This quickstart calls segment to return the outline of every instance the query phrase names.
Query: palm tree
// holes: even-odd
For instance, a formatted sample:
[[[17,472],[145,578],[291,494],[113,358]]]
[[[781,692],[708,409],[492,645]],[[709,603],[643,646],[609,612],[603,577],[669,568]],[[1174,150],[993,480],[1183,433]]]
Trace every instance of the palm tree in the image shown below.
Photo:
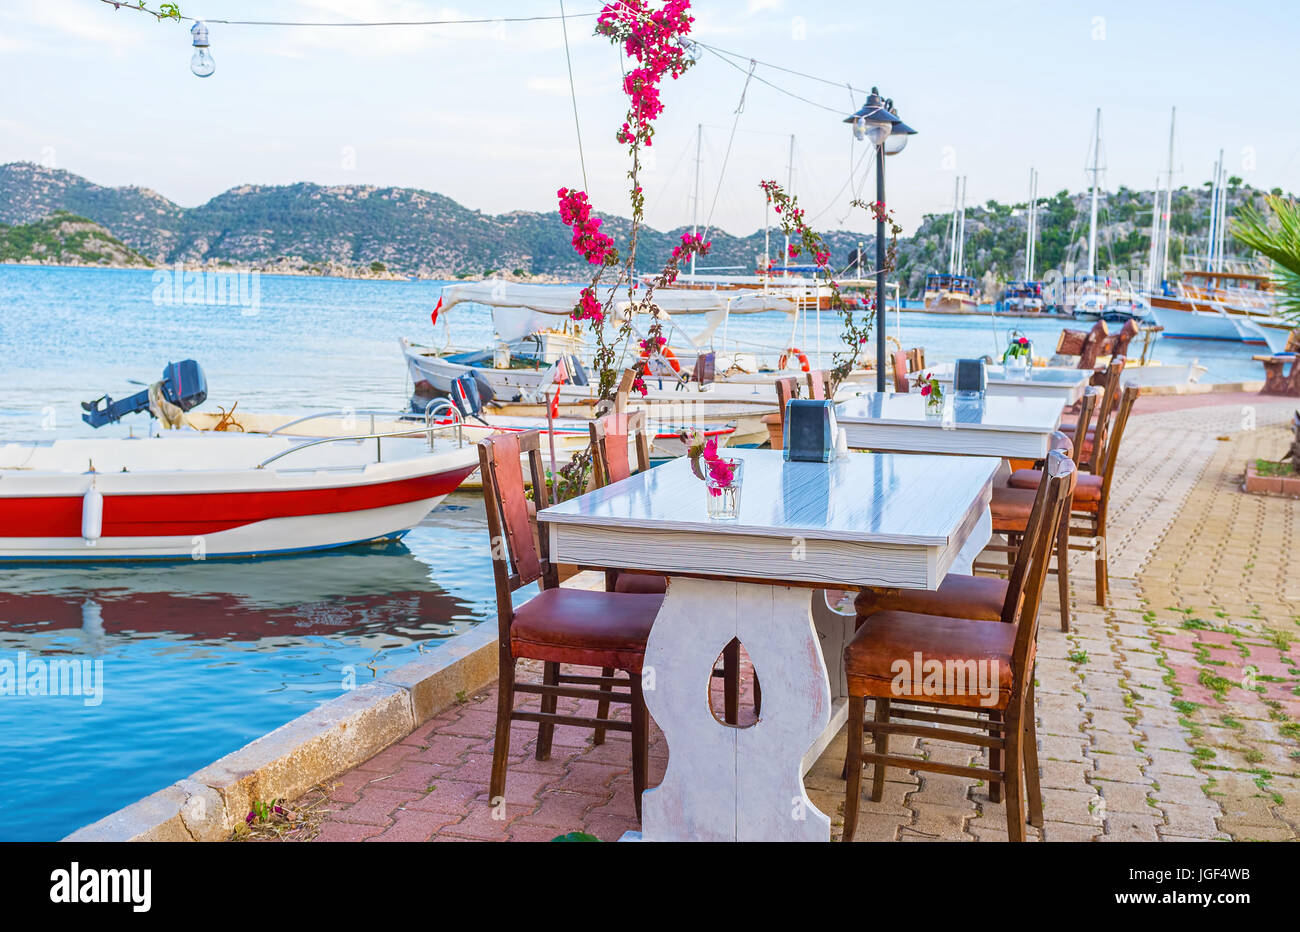
[[[1279,293],[1279,312],[1292,322],[1300,326],[1300,205],[1295,200],[1269,194],[1265,199],[1272,217],[1268,218],[1249,205],[1241,206],[1230,230],[1237,240],[1271,259],[1276,269],[1276,286]]]

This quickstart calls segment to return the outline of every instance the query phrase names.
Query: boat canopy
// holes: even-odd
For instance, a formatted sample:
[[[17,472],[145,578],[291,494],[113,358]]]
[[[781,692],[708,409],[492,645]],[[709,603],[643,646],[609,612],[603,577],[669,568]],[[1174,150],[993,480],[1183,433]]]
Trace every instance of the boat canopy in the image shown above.
[[[524,284],[497,280],[446,285],[442,292],[443,307],[448,310],[459,303],[475,303],[494,308],[510,308],[531,311],[539,314],[569,316],[578,302],[583,286]],[[655,291],[654,304],[669,314],[705,314],[718,311],[734,313],[755,313],[774,310],[792,313],[797,309],[796,301],[789,294],[765,294],[760,291],[743,292],[709,289],[684,289],[662,288]],[[613,286],[599,286],[596,296],[603,305],[608,299]],[[616,310],[626,310],[629,304],[624,288],[624,294],[614,301]]]
[[[945,274],[930,274],[926,276],[925,291],[950,291],[971,294],[975,291],[975,279],[971,277],[943,273]]]

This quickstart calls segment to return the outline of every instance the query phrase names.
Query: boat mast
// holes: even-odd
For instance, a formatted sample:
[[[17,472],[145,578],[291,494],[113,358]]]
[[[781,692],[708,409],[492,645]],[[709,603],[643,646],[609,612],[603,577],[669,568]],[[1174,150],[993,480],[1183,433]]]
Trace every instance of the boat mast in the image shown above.
[[[1219,217],[1216,227],[1218,239],[1216,246],[1216,254],[1220,271],[1228,271],[1228,266],[1225,253],[1226,241],[1226,221],[1228,201],[1227,171],[1221,149],[1220,162],[1220,176]]]
[[[1026,253],[1025,268],[1025,283],[1033,280],[1034,258],[1034,250],[1036,234],[1036,197],[1037,175],[1036,170],[1031,168],[1030,173],[1029,204],[1028,208]]]
[[[1089,276],[1095,285],[1096,275],[1096,261],[1097,237],[1099,171],[1100,127],[1101,111],[1098,107],[1096,111],[1095,134],[1093,152],[1091,204],[1090,211],[1089,254]]]
[[[1207,233],[1205,271],[1214,271],[1215,257],[1215,247],[1217,242],[1216,231],[1216,225],[1218,217],[1219,182],[1220,174],[1220,163],[1217,159],[1213,169],[1210,209],[1209,228]],[[1222,157],[1222,149],[1220,155],[1220,161]]]
[[[954,177],[954,195],[953,210],[950,223],[950,256],[948,270],[949,275],[956,275],[958,214],[960,181],[960,177]]]
[[[694,194],[692,208],[692,234],[694,238],[698,233],[698,221],[699,191],[702,149],[702,124],[697,124],[697,151],[695,165]],[[691,259],[690,278],[694,281],[696,269],[696,253],[692,252]]]
[[[793,186],[793,163],[795,139],[794,134],[791,134],[787,167],[787,181],[786,192],[792,199],[794,195]],[[788,233],[785,238],[785,247],[783,255],[784,277],[788,277],[788,273],[790,245],[790,238]]]
[[[966,215],[966,196],[967,176],[961,176],[961,204],[960,208],[957,253],[957,275],[964,276],[964,231]]]
[[[1174,149],[1174,136],[1176,112],[1176,106],[1171,111],[1171,119],[1168,156],[1163,224],[1161,267],[1161,283],[1168,279],[1168,266],[1170,247],[1170,230],[1172,207],[1172,184]]]
[[[1161,182],[1159,174],[1153,192],[1152,213],[1148,269],[1146,279],[1146,290],[1150,292],[1154,291],[1156,282],[1156,270],[1160,249],[1159,238],[1162,227],[1160,214],[1161,196]]]

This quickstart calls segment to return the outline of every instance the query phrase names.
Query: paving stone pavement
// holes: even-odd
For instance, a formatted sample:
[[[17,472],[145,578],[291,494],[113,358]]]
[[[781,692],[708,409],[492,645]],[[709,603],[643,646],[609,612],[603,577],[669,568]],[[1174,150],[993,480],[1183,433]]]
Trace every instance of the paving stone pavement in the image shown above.
[[[1300,637],[1296,542],[1300,535],[1300,501],[1244,495],[1238,488],[1247,456],[1281,454],[1294,404],[1248,399],[1242,404],[1207,404],[1134,415],[1121,454],[1110,513],[1111,600],[1105,608],[1095,605],[1091,554],[1074,554],[1071,564],[1071,632],[1061,633],[1053,585],[1042,610],[1036,684],[1045,825],[1028,833],[1043,840],[1288,839],[1300,838],[1300,711],[1292,637]],[[514,725],[505,803],[494,808],[487,797],[495,688],[445,711],[369,761],[293,805],[320,814],[286,837],[321,840],[542,840],[579,829],[611,841],[634,828],[628,735],[613,733],[597,748],[586,730],[558,727],[551,760],[534,760],[536,726]],[[1005,809],[991,802],[982,781],[890,769],[882,802],[861,802],[858,840],[1006,840]],[[841,732],[804,779],[810,797],[840,832],[845,784],[840,778],[846,739]],[[982,755],[952,743],[896,737],[890,751],[961,763],[978,763]],[[667,750],[657,729],[652,728],[649,780],[656,784],[666,767]],[[561,710],[591,714],[592,704],[560,699]],[[741,714],[752,722],[747,674]]]

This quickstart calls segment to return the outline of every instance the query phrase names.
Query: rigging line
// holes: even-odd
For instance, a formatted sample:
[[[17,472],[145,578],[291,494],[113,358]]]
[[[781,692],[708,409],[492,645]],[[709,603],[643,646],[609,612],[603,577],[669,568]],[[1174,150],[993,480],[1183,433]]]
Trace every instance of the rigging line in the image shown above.
[[[704,43],[697,40],[692,40],[695,44],[721,55],[727,55],[744,60],[749,59],[759,65],[832,86],[838,87],[842,85],[848,87],[851,92],[866,93],[860,89],[855,88],[848,82],[842,82],[824,78],[772,63],[754,59],[741,54]]]
[[[563,0],[559,0],[560,14],[571,95],[580,164],[583,178],[584,191],[589,189],[585,164],[582,136],[580,127],[578,105],[572,67],[569,43],[567,33],[567,20],[565,16]]]
[[[723,160],[718,183],[715,190],[709,213],[706,218],[706,227],[704,237],[706,241],[712,225],[712,220],[722,186],[734,141],[739,119],[744,109],[746,94],[750,81],[754,76],[755,63],[752,62],[735,111],[731,133]]]
[[[246,20],[233,20],[202,17],[202,21],[211,24],[246,26],[297,27],[385,27],[519,23],[598,17],[598,11],[571,14],[457,19],[400,21],[371,21],[349,22]],[[132,4],[124,0],[100,0],[117,8],[156,15],[160,20],[174,17],[160,16],[153,11]],[[177,13],[175,19],[196,22],[201,18]]]
[[[857,169],[855,169],[825,207],[821,211],[809,218],[808,222],[809,224],[818,219],[826,213],[839,202],[840,197],[852,182]],[[875,146],[867,146],[859,158],[857,168],[861,168],[862,163],[867,157],[875,152]]]
[[[827,106],[794,93],[755,74],[750,73],[753,79],[787,96],[823,110],[837,114],[842,113],[839,109]],[[701,47],[717,55],[719,59],[744,74],[745,69],[716,51],[712,47],[706,46],[701,43]]]

